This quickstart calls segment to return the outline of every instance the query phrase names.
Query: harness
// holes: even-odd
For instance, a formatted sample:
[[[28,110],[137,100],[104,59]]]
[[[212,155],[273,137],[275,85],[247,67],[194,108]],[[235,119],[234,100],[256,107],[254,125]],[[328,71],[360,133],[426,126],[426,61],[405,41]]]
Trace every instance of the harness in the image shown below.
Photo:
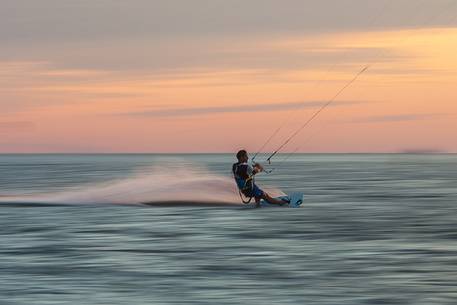
[[[254,176],[252,175],[245,179],[237,174],[239,165],[247,165],[246,163],[242,164],[238,164],[234,164],[233,168],[233,172],[237,187],[238,187],[239,194],[241,199],[244,204],[249,204],[252,200],[253,196],[254,184]]]

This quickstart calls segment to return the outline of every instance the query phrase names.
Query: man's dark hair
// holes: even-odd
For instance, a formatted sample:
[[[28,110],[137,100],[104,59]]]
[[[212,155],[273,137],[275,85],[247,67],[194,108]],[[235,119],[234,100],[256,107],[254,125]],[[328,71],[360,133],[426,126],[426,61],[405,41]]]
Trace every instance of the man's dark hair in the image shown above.
[[[236,155],[237,159],[240,161],[241,158],[247,155],[247,151],[245,150],[240,150]]]

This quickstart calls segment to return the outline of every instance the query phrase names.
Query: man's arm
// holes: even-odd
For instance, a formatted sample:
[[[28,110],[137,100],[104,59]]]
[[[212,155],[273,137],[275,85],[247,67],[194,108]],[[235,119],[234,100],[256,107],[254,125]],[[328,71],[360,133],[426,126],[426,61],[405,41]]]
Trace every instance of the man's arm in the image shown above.
[[[256,175],[258,173],[262,172],[264,170],[262,166],[263,165],[261,165],[258,163],[257,162],[254,166],[253,170],[252,171],[252,175]]]

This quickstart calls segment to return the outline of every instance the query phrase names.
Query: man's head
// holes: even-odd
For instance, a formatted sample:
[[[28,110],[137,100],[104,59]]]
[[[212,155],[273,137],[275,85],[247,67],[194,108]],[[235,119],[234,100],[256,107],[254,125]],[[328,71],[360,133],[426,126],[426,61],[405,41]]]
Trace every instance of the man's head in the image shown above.
[[[239,162],[247,162],[248,160],[248,154],[246,150],[240,150],[236,155],[237,158]]]

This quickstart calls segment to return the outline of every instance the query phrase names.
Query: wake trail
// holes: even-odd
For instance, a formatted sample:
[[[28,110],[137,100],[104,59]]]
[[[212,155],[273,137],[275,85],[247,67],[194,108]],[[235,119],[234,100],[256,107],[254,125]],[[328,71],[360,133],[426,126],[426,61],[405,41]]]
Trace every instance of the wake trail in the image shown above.
[[[0,203],[57,204],[108,204],[127,205],[152,204],[163,205],[169,203],[170,206],[179,204],[230,205],[240,205],[240,199],[233,178],[212,173],[205,170],[188,167],[178,169],[168,170],[153,168],[143,173],[120,179],[75,187],[65,191],[38,194],[32,195],[0,197]],[[273,194],[283,194],[279,189],[267,188]]]

